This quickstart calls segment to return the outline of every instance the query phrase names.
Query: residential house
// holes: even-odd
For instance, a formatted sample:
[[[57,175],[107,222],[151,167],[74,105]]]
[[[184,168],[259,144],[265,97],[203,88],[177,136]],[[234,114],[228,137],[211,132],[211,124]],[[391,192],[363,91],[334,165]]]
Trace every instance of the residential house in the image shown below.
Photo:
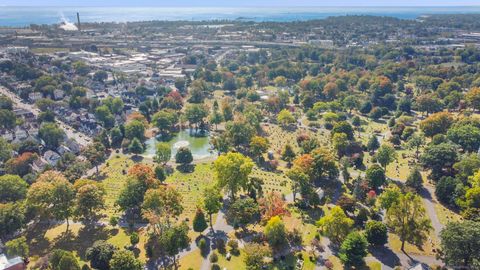
[[[61,158],[61,156],[53,151],[49,150],[44,153],[43,158],[47,161],[49,165],[54,166],[56,166],[58,162]]]
[[[0,270],[22,270],[26,269],[26,266],[24,260],[20,257],[14,257],[9,259],[5,254],[0,254]]]
[[[37,158],[30,166],[32,169],[32,171],[38,173],[43,172],[48,164],[48,162],[44,159],[41,157],[39,158]]]
[[[15,139],[17,140],[21,140],[19,141],[26,139],[28,137],[28,133],[27,132],[24,128],[17,126],[15,129]]]
[[[56,89],[55,91],[54,89],[53,96],[54,100],[59,100],[63,99],[64,95],[65,94],[63,90]]]
[[[34,102],[42,98],[43,98],[43,97],[42,93],[38,92],[32,92],[31,94],[30,92],[28,96],[29,100],[29,101]]]

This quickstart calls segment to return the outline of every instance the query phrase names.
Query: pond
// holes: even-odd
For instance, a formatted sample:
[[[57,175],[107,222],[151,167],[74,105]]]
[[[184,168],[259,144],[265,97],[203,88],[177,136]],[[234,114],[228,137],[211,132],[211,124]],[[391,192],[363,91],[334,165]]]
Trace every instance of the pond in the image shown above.
[[[212,150],[212,147],[210,143],[210,137],[208,133],[205,134],[205,136],[195,136],[194,131],[189,129],[185,129],[177,133],[168,143],[170,144],[172,151],[172,160],[176,159],[175,158],[176,151],[181,147],[187,147],[191,150],[194,160],[204,159],[216,156],[216,151]],[[157,138],[153,137],[145,142],[146,146],[146,150],[142,156],[152,158],[155,156],[156,148],[156,144],[160,142]]]

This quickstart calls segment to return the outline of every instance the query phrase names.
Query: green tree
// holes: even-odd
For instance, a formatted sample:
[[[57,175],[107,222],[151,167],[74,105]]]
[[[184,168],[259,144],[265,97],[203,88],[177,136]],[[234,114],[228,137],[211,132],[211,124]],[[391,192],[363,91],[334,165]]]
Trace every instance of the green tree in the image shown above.
[[[455,125],[449,129],[447,133],[447,138],[453,142],[461,146],[464,151],[471,152],[475,152],[479,150],[480,144],[480,128],[472,125],[461,125],[457,127]]]
[[[226,187],[230,193],[232,201],[236,200],[235,199],[236,192],[241,188],[246,188],[248,181],[248,177],[252,170],[254,165],[250,158],[246,157],[243,154],[230,152],[229,153],[219,156],[217,160],[214,163],[214,169],[215,173],[218,183],[219,187],[224,188]]]
[[[125,250],[119,250],[115,251],[110,261],[110,270],[142,270],[142,264],[139,260],[135,258],[133,252]]]
[[[395,160],[397,155],[395,150],[392,146],[387,144],[383,144],[379,148],[375,157],[377,161],[381,164],[384,169],[385,171],[387,166],[387,165],[394,161]]]
[[[203,212],[200,208],[197,208],[197,210],[193,220],[193,230],[196,232],[202,233],[208,226],[206,221],[205,216]]]
[[[354,138],[354,131],[351,125],[346,121],[340,121],[335,124],[331,132],[332,137],[333,136],[338,133],[343,133],[347,135],[348,140],[353,140]]]
[[[279,216],[275,216],[269,219],[265,227],[264,232],[265,236],[271,247],[275,249],[278,248],[282,247],[287,241],[287,232],[285,226],[285,225]]]
[[[334,242],[341,243],[353,227],[354,223],[352,219],[348,218],[344,212],[339,206],[334,206],[328,214],[321,218],[317,223],[317,224],[322,230],[325,234],[328,237]]]
[[[291,112],[286,109],[282,109],[284,110],[280,111],[277,117],[277,121],[284,127],[288,126],[289,125],[295,123],[295,119]]]
[[[294,151],[292,146],[290,144],[286,144],[282,152],[282,159],[290,164],[294,159],[295,159],[296,155],[295,151]]]
[[[2,127],[4,129],[11,130],[15,128],[16,124],[16,117],[14,113],[10,110],[0,109],[0,127]]]
[[[26,197],[28,186],[27,182],[21,178],[17,175],[10,175],[6,175],[0,176],[0,201],[1,203],[21,201]]]
[[[133,120],[126,124],[125,129],[125,137],[131,140],[134,140],[132,139],[136,138],[141,141],[143,141],[145,137],[144,136],[145,131],[145,127],[143,123],[138,120]]]
[[[414,167],[413,170],[411,170],[408,176],[405,185],[406,183],[406,186],[410,187],[418,191],[423,187],[423,181],[422,176],[418,167]]]
[[[205,117],[207,117],[208,113],[208,111],[203,104],[192,104],[188,105],[185,111],[185,116],[189,122],[190,124],[195,126],[195,130],[198,130],[199,125],[203,122]]]
[[[110,270],[110,261],[117,248],[113,245],[103,240],[96,240],[91,247],[87,248],[86,253],[86,257],[90,262],[91,267],[96,269],[103,270]]]
[[[155,168],[154,172],[157,179],[161,182],[165,181],[166,177],[166,173],[164,168],[162,166],[158,165]]]
[[[25,216],[25,210],[22,204],[18,203],[7,203],[3,204],[0,204],[0,236],[3,238],[13,233],[22,228],[25,224],[26,219]]]
[[[218,110],[214,109],[211,114],[209,118],[210,123],[215,125],[215,128],[217,131],[218,127],[217,129],[218,124],[219,124],[223,121],[223,117],[221,113]]]
[[[105,208],[105,190],[101,184],[97,182],[93,181],[85,180],[79,180],[73,185],[76,190],[75,211],[74,210],[75,215],[88,224],[98,219],[100,211]]]
[[[11,158],[12,152],[12,148],[10,144],[3,138],[0,138],[0,162],[4,162]]]
[[[176,155],[175,156],[176,163],[183,164],[181,165],[185,166],[189,164],[193,161],[193,157],[191,152],[189,148],[187,147],[180,147],[177,151]]]
[[[466,220],[462,222],[449,222],[440,234],[442,252],[441,253],[443,260],[447,266],[458,267],[463,266],[466,268],[475,268],[480,266],[480,222]]]
[[[365,232],[366,238],[371,245],[383,246],[384,245],[388,242],[388,235],[387,226],[382,222],[380,221],[370,220],[366,223]]]
[[[265,259],[271,255],[271,251],[267,247],[260,244],[255,243],[251,243],[251,244],[246,245],[244,250],[245,254],[244,260],[245,264],[247,270],[259,270],[266,265],[268,265],[265,260]]]
[[[347,266],[354,266],[359,267],[365,264],[364,258],[368,253],[367,251],[368,243],[364,236],[358,232],[352,232],[347,235],[345,239],[342,243],[340,249],[339,256],[342,262]]]
[[[251,138],[250,145],[250,151],[253,157],[259,157],[267,151],[269,147],[269,142],[266,138],[258,136],[255,136]]]
[[[237,200],[233,203],[231,205],[227,212],[226,218],[228,223],[233,225],[235,227],[240,227],[245,230],[246,225],[254,221],[259,214],[259,207],[257,203],[251,198],[245,198]]]
[[[452,117],[449,113],[445,112],[439,112],[429,116],[429,117],[424,120],[420,122],[420,128],[426,136],[431,137],[432,137],[437,134],[444,134],[449,128],[453,122],[453,118]]]
[[[50,149],[56,149],[60,144],[60,143],[63,139],[65,134],[63,130],[58,127],[55,123],[47,122],[43,122],[39,130],[39,137],[44,141],[47,148]]]
[[[408,193],[404,194],[400,194],[397,204],[392,204],[387,210],[386,219],[386,223],[393,233],[396,233],[399,237],[402,244],[400,249],[404,252],[405,242],[412,243],[416,245],[422,245],[428,235],[428,233],[431,229],[430,220],[426,214],[421,198],[419,196],[412,193]]]
[[[408,141],[408,147],[411,149],[415,149],[415,153],[417,161],[419,159],[420,147],[421,147],[425,144],[425,140],[423,136],[417,134],[413,134]]]
[[[168,228],[159,236],[158,243],[161,248],[166,255],[171,257],[173,261],[174,266],[177,267],[177,256],[180,251],[189,247],[190,243],[190,239],[188,235],[188,231],[189,229],[187,224],[184,222],[180,224],[172,226]]]
[[[21,237],[8,241],[5,245],[6,249],[6,252],[9,257],[19,256],[23,258],[28,258],[29,256],[29,246],[27,243],[26,237],[25,236],[21,236]]]
[[[134,153],[132,154],[137,155],[143,153],[144,149],[142,144],[139,139],[135,137],[133,139],[128,147],[129,152]]]
[[[53,251],[49,261],[52,269],[55,270],[80,270],[80,267],[78,262],[74,255],[71,252],[63,250],[57,249]]]
[[[155,161],[160,163],[165,164],[171,159],[171,148],[169,144],[167,143],[157,143],[156,146],[156,152]]]
[[[83,152],[83,154],[91,164],[95,166],[97,180],[99,177],[99,170],[98,166],[102,164],[105,161],[106,157],[106,152],[105,148],[102,143],[94,142],[93,144],[89,144],[85,149]]]
[[[440,179],[444,175],[449,175],[452,171],[452,167],[457,161],[458,155],[457,157],[458,150],[456,145],[446,142],[438,144],[430,145],[426,147],[425,151],[420,158],[420,160],[423,165],[423,167],[431,170],[431,177],[436,180]]]
[[[386,180],[385,175],[385,171],[377,164],[373,164],[373,165],[369,167],[366,171],[366,178],[369,184],[369,187],[374,188],[372,189],[377,189],[384,185]]]
[[[204,207],[206,211],[209,216],[209,220],[211,228],[213,229],[212,215],[216,213],[221,210],[222,204],[222,196],[219,189],[215,186],[211,186],[204,189],[203,197],[203,201]]]
[[[367,144],[367,149],[372,152],[373,152],[379,148],[380,146],[380,144],[377,137],[378,136],[372,135],[369,140]]]

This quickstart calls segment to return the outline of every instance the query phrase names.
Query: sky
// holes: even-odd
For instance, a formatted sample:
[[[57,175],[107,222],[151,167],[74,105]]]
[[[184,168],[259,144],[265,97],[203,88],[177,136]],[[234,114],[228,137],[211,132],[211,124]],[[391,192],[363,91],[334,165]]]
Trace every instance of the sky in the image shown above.
[[[227,7],[258,6],[272,6],[277,7],[300,6],[473,6],[471,5],[480,6],[480,0],[0,0],[0,6],[160,6],[187,6],[212,7],[210,6]]]

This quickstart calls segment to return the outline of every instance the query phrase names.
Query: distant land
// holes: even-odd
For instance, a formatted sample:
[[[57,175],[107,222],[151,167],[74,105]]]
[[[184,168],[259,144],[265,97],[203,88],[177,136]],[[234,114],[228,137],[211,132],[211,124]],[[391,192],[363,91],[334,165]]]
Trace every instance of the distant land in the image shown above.
[[[279,7],[250,7],[246,8],[230,7],[116,7],[21,7],[5,6],[0,8],[0,26],[7,27],[23,27],[32,24],[53,24],[76,21],[76,12],[80,13],[83,22],[126,22],[160,20],[167,21],[189,20],[198,21],[225,20],[244,20],[260,22],[269,21],[282,22],[301,21],[317,19],[323,19],[330,16],[359,15],[389,16],[404,19],[412,19],[431,14],[480,14],[480,6],[406,7]]]

